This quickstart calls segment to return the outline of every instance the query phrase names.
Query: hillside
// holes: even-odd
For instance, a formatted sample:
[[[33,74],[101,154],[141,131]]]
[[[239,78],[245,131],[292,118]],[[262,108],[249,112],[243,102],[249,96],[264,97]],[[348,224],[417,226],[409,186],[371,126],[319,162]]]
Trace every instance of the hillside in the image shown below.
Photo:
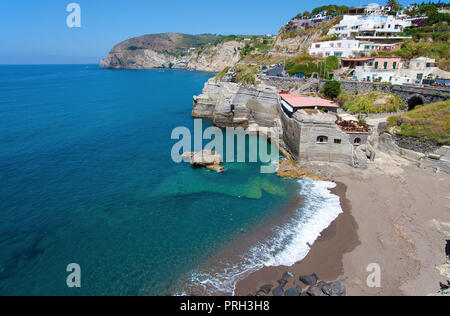
[[[324,37],[328,32],[331,27],[341,22],[342,16],[337,16],[323,23],[312,26],[299,26],[294,22],[296,17],[287,24],[281,28],[273,46],[273,51],[276,52],[295,53],[302,52],[309,49],[311,47],[312,43]]]
[[[388,128],[395,134],[400,136],[416,138],[425,141],[429,141],[441,145],[450,145],[450,100],[431,104],[419,107],[413,110],[398,116],[394,116],[389,118]]]
[[[112,48],[107,57],[100,61],[100,66],[104,68],[115,69],[138,69],[161,68],[177,68],[204,71],[217,72],[228,66],[233,66],[241,57],[241,51],[245,46],[239,37],[227,37],[208,34],[200,35],[191,35],[175,33],[166,33],[164,34],[154,34],[141,36],[127,40],[116,45]]]

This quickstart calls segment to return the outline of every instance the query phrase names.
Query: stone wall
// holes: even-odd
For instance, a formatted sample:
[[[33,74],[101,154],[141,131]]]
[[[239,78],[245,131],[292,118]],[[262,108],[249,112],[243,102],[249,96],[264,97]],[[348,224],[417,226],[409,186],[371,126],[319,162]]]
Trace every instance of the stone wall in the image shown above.
[[[284,77],[266,76],[260,75],[262,76],[258,76],[258,79],[265,84],[271,86],[275,87],[277,89],[286,91],[295,90],[300,93],[317,92],[319,89],[319,80],[301,78],[289,77]]]
[[[360,94],[375,91],[386,93],[392,93],[402,98],[403,101],[407,106],[412,97],[418,97],[422,99],[423,104],[428,104],[441,101],[444,101],[448,99],[450,94],[450,89],[435,87],[422,87],[403,85],[395,85],[379,83],[369,82],[353,81],[341,80],[342,91],[346,94]],[[327,81],[328,80],[320,80],[319,88],[320,90]]]

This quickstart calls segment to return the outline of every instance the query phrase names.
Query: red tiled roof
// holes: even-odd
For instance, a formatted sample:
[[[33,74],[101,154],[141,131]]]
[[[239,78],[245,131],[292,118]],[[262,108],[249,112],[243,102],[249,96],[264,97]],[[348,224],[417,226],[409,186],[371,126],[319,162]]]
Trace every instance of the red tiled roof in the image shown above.
[[[375,58],[373,57],[362,57],[358,58],[343,58],[339,60],[344,61],[355,61],[359,62],[364,61],[372,60]]]
[[[312,97],[293,95],[289,93],[280,93],[280,96],[288,103],[294,108],[300,108],[317,107],[338,108],[339,106],[335,103],[332,101],[328,100],[318,97]]]

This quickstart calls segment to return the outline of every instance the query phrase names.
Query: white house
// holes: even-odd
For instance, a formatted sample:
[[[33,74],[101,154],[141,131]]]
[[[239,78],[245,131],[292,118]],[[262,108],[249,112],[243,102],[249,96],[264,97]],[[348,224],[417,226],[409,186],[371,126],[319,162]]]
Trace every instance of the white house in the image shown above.
[[[438,68],[435,64],[435,59],[430,58],[426,57],[418,57],[420,58],[411,59],[408,66],[401,69],[399,69],[398,77],[403,78],[410,78],[412,83],[421,83],[423,79],[434,79],[438,78],[445,79],[450,79],[450,72],[445,71]]]
[[[389,44],[384,44],[374,43],[366,41],[362,41],[350,39],[343,39],[341,40],[330,41],[322,42],[317,42],[312,44],[309,50],[309,54],[314,56],[323,57],[333,56],[346,58],[351,57],[366,55],[371,51],[390,50],[394,49],[396,46]]]
[[[365,16],[353,15],[345,15],[340,23],[330,29],[328,35],[336,34],[342,38],[350,38],[365,37],[369,38],[386,37],[391,37],[397,33],[401,33],[405,27],[411,26],[411,21],[410,21],[392,16],[387,16],[369,15]]]
[[[309,50],[309,54],[322,57],[334,56],[339,57],[350,57],[354,56],[358,54],[360,50],[360,41],[356,40],[349,40],[345,39],[343,40],[330,41],[313,43]]]
[[[368,5],[367,5],[364,10],[366,15],[382,15],[386,14],[391,11],[391,7],[389,6],[382,6],[376,3],[372,3]]]

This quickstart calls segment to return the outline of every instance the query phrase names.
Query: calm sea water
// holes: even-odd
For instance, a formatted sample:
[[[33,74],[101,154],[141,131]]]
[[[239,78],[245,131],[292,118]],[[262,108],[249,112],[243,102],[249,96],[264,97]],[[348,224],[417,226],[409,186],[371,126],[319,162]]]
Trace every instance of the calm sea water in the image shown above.
[[[173,163],[169,154],[175,141],[170,139],[172,129],[178,126],[193,127],[192,111],[192,96],[199,93],[210,74],[179,70],[117,71],[102,70],[93,65],[68,66],[0,66],[0,295],[170,295],[174,285],[194,272],[230,242],[281,212],[291,200],[299,186],[296,182],[282,179],[272,174],[259,174],[259,164],[225,164],[226,171],[223,175],[200,169],[191,169],[189,165]],[[66,284],[68,263],[78,263],[81,267],[82,288],[70,289]],[[204,120],[205,127],[212,124]]]

